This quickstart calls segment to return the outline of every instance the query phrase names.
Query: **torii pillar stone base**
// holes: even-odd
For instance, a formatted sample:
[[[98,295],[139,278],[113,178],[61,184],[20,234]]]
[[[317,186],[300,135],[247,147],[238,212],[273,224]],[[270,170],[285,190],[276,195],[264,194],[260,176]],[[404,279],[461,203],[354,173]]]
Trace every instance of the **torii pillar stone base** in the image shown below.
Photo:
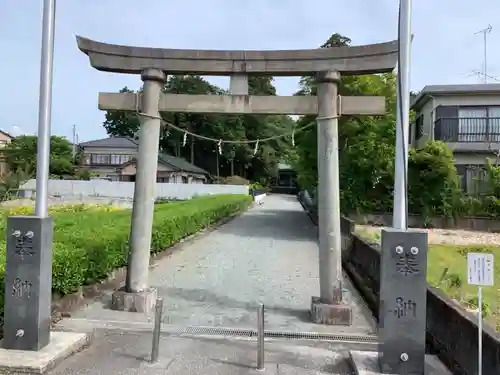
[[[334,304],[322,303],[320,297],[312,297],[311,308],[311,315],[313,323],[317,324],[330,325],[339,325],[350,326],[352,323],[352,309],[350,305],[344,304]]]

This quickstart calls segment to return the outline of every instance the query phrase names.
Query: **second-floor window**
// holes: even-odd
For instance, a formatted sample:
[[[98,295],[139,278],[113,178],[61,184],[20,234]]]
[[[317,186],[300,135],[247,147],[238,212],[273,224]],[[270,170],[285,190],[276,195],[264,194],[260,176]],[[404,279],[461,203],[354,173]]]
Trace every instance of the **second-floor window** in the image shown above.
[[[110,160],[112,165],[120,165],[125,163],[132,159],[132,156],[130,155],[110,155]]]
[[[90,157],[90,164],[101,165],[121,165],[127,162],[133,158],[133,156],[131,155],[104,154],[91,154]]]
[[[436,109],[436,120],[434,124],[434,139],[451,142],[500,142],[500,106],[438,106]]]
[[[498,107],[460,107],[458,110],[458,142],[479,142],[487,140],[495,142],[500,141],[500,106]]]

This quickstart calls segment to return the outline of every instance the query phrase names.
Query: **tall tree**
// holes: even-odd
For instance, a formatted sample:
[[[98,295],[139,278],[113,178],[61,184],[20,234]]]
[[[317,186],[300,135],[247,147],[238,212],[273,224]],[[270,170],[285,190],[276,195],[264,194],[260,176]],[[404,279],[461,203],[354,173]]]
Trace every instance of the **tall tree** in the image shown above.
[[[380,196],[387,197],[387,190],[391,188],[393,169],[395,128],[394,124],[395,94],[395,82],[392,74],[381,74],[377,75],[342,77],[338,92],[342,95],[381,95],[386,97],[388,111],[386,115],[377,117],[367,116],[363,117],[357,116],[348,117],[344,116],[339,119],[339,152],[341,195],[341,203],[343,210],[350,210],[354,207],[358,207],[370,199],[377,200]],[[290,161],[298,173],[299,183],[304,187],[314,191],[317,184],[317,138],[316,125],[298,134],[296,138],[297,144],[296,151],[290,155]],[[313,77],[303,77],[300,82],[300,89],[296,95],[316,95],[316,85]],[[338,34],[333,34],[320,48],[334,48],[342,46],[348,46],[351,42],[349,38]],[[298,121],[297,128],[315,122],[314,116],[304,116]]]
[[[123,111],[118,111],[106,111],[105,118],[103,125],[107,133],[112,136],[122,136],[135,137],[140,127],[140,122],[138,117],[135,113],[131,112]],[[128,88],[129,87],[124,87],[118,92],[123,93],[133,93],[134,91]]]
[[[15,138],[2,151],[10,170],[15,172],[20,171],[27,172],[31,175],[36,174],[37,136],[28,136],[24,135]],[[68,175],[72,175],[74,171],[74,164],[72,150],[72,145],[66,138],[52,135],[50,143],[50,160],[49,173],[57,176]]]

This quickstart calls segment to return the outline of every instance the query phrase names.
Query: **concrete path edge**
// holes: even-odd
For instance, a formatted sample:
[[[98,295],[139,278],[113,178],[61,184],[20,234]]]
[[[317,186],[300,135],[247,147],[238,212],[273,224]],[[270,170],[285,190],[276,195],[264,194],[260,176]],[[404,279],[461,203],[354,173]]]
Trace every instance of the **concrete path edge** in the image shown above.
[[[92,339],[92,335],[87,333],[61,332],[51,332],[50,343],[44,348],[39,351],[28,351],[0,349],[0,373],[5,374],[43,374],[55,367],[65,359],[88,346]]]

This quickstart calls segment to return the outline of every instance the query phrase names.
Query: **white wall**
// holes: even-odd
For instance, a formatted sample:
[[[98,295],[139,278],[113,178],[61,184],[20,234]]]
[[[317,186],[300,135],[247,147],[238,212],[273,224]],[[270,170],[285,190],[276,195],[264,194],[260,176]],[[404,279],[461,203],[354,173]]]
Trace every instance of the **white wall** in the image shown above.
[[[49,195],[72,196],[94,196],[132,199],[134,191],[134,182],[124,182],[100,180],[85,181],[77,180],[49,180]],[[206,184],[159,183],[158,183],[156,185],[156,198],[189,199],[194,196],[203,195],[238,194],[249,194],[249,189],[248,185],[228,185]],[[32,197],[36,189],[36,180],[33,178],[20,187],[20,194],[26,197]]]

